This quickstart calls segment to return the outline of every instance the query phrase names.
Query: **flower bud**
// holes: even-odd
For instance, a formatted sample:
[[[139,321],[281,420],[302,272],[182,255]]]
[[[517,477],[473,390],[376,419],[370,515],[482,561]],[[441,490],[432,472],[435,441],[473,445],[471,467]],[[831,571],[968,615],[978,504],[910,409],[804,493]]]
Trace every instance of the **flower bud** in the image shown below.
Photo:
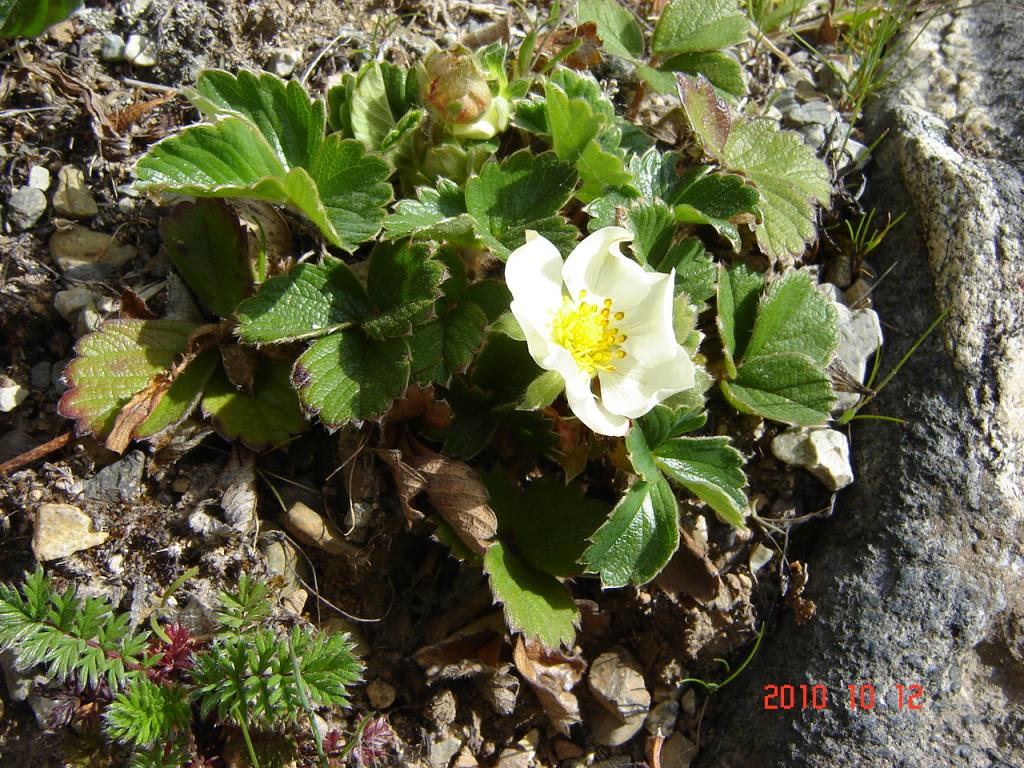
[[[428,56],[424,62],[426,76],[424,86],[423,98],[437,113],[442,120],[456,124],[470,124],[482,116],[491,105],[492,95],[485,76],[471,55],[437,51]]]

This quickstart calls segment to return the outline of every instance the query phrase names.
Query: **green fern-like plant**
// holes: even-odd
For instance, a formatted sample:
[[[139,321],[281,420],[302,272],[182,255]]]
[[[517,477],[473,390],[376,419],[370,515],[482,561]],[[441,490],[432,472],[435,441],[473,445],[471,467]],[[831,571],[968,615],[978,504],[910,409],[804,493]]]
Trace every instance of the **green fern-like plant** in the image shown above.
[[[97,598],[77,599],[71,587],[62,593],[56,590],[50,578],[39,570],[28,575],[21,591],[0,583],[0,650],[14,649],[17,653],[19,671],[41,664],[45,667],[45,675],[60,684],[73,677],[82,684],[95,688],[102,680],[113,689],[120,689],[132,679],[137,679],[149,661],[146,656],[149,632],[138,632],[129,627],[129,614],[116,614],[108,604]]]
[[[195,757],[192,735],[195,703],[201,720],[213,715],[218,722],[239,728],[244,736],[253,766],[261,765],[250,732],[262,733],[287,749],[306,736],[303,728],[308,724],[320,752],[322,739],[313,721],[314,709],[349,706],[348,689],[361,678],[361,667],[347,635],[319,633],[298,625],[283,633],[271,621],[270,588],[243,575],[236,592],[221,594],[217,629],[207,647],[195,646],[184,629],[159,630],[160,642],[150,644],[151,632],[132,629],[128,613],[119,613],[100,598],[79,599],[72,588],[61,593],[41,569],[27,575],[20,589],[0,583],[0,651],[14,649],[20,671],[41,665],[54,684],[67,684],[81,692],[108,687],[114,698],[108,703],[98,697],[103,708],[100,727],[105,738],[130,747],[132,768],[152,768],[183,765]]]

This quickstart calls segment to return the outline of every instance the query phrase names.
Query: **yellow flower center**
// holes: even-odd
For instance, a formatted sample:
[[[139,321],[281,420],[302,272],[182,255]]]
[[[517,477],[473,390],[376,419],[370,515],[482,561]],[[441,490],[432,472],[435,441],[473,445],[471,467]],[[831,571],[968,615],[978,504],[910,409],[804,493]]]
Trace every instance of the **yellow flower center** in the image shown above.
[[[612,299],[605,299],[602,307],[585,301],[586,291],[580,291],[579,304],[566,297],[552,324],[551,333],[553,341],[569,351],[581,370],[592,376],[598,371],[614,371],[613,361],[624,359],[626,355],[619,345],[628,338],[610,324],[612,319],[620,322],[626,315],[622,312],[612,312]]]

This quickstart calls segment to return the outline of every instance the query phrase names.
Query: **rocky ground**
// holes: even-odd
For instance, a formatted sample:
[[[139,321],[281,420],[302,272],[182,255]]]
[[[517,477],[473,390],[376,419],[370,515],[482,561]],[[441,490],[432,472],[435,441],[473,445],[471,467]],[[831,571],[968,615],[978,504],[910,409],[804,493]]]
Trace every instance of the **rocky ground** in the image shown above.
[[[771,522],[750,538],[719,525],[696,524],[686,532],[687,547],[656,585],[602,593],[595,581],[585,586],[587,624],[575,654],[550,656],[508,641],[481,575],[462,569],[423,530],[407,530],[386,467],[366,449],[364,433],[310,431],[283,452],[254,456],[198,425],[155,452],[132,448],[121,458],[84,438],[0,478],[0,579],[10,582],[42,560],[59,581],[110,598],[141,621],[170,582],[192,565],[200,571],[176,596],[180,619],[202,626],[218,591],[246,571],[268,578],[282,595],[282,610],[355,633],[365,654],[367,686],[358,690],[348,728],[367,710],[384,713],[397,737],[383,764],[442,766],[689,766],[705,743],[707,766],[738,744],[751,745],[749,720],[761,709],[760,682],[802,682],[772,677],[793,635],[807,646],[793,661],[797,666],[834,650],[820,635],[845,617],[814,610],[835,600],[836,582],[802,566],[819,536],[835,536],[840,551],[849,540],[816,525],[782,564],[771,550],[786,552],[796,523],[830,515],[836,490],[853,477],[832,432],[797,436],[744,424],[749,473],[758,513]],[[320,89],[333,74],[357,68],[369,52],[407,63],[435,43],[447,45],[518,11],[470,2],[380,5],[326,2],[127,0],[95,3],[36,42],[8,43],[0,55],[0,200],[5,201],[2,233],[0,429],[0,463],[65,433],[71,426],[55,412],[74,341],[139,297],[156,308],[188,300],[158,247],[159,208],[130,188],[132,165],[150,143],[194,118],[176,91],[205,67],[264,68]],[[822,149],[850,192],[838,206],[857,206],[866,138],[846,132],[829,72],[798,50],[782,67],[761,49],[748,62],[762,96],[778,89],[768,113]],[[3,765],[59,765],[76,740],[67,733],[41,735],[35,720],[45,716],[46,698],[31,695],[31,682],[9,674],[0,729]],[[842,354],[851,372],[863,371],[881,333],[865,280],[830,245],[836,230],[823,229],[819,266],[844,304]],[[1009,370],[971,404],[972,420],[1000,425],[999,460],[1006,464],[1015,421],[1000,410],[1015,379]],[[724,679],[718,656],[741,664],[761,626],[768,626],[767,655],[751,662],[758,682],[711,694],[684,678]],[[563,685],[579,682],[574,691],[585,722],[564,735],[552,723],[552,712],[569,705]],[[778,757],[745,752],[737,765],[784,765],[789,744],[780,739]],[[1019,648],[995,643],[993,654],[1010,653],[1005,679],[1019,682]],[[958,370],[967,372],[986,347],[963,342]],[[1012,486],[1015,468],[1003,466],[993,485]],[[1019,613],[1009,613],[1006,636],[1019,638]],[[977,121],[964,121],[961,134],[969,141]],[[653,101],[644,107],[654,120],[662,106]],[[786,616],[778,641],[772,635],[779,616]],[[839,462],[818,460],[836,447]],[[994,332],[980,327],[967,341]],[[986,619],[1000,607],[978,608]],[[865,472],[881,472],[865,458]]]

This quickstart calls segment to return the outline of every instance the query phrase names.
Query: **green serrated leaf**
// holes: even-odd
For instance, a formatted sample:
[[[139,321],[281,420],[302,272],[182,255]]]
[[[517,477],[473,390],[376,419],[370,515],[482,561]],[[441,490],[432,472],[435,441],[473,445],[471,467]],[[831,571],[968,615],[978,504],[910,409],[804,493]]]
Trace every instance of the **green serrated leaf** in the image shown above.
[[[608,54],[632,60],[641,59],[644,54],[644,40],[642,28],[634,15],[615,0],[580,0],[577,7],[577,20],[579,24],[594,22],[597,27],[597,31],[602,43],[602,50]]]
[[[714,509],[721,520],[737,528],[746,529],[745,520],[748,510],[748,501],[743,489],[746,484],[746,477],[742,469],[744,462],[742,454],[731,446],[729,437],[676,437],[656,447],[654,454],[658,468],[671,480],[686,488]]]
[[[596,136],[604,118],[595,115],[589,103],[583,99],[570,99],[563,90],[549,80],[545,82],[545,106],[547,114],[547,126],[552,138],[552,143],[555,153],[560,160],[570,163],[575,163],[588,145]]]
[[[719,51],[703,51],[679,54],[662,63],[660,67],[668,72],[680,72],[694,76],[704,75],[716,89],[736,98],[742,97],[746,92],[746,86],[742,74],[742,67],[735,58]],[[674,88],[676,84],[674,77],[668,75],[672,82],[669,88]]]
[[[644,584],[654,578],[667,563],[678,547],[679,536],[677,503],[666,481],[660,477],[653,482],[639,481],[630,488],[612,511],[610,518],[591,537],[592,543],[582,556],[588,572],[599,573],[603,587],[609,588]]]
[[[478,175],[470,179],[466,187],[466,206],[477,227],[479,235],[500,259],[506,259],[513,249],[523,244],[527,228],[536,230],[558,244],[574,237],[575,227],[556,214],[571,198],[577,179],[576,172],[571,166],[560,161],[552,151],[536,155],[522,149],[500,162],[488,161]]]
[[[76,345],[76,355],[64,373],[70,389],[61,398],[58,410],[64,416],[78,421],[79,434],[107,435],[120,411],[133,396],[146,388],[156,375],[166,373],[185,350],[190,336],[198,326],[192,323],[167,320],[124,320],[109,320],[97,331],[82,338]]]
[[[807,356],[795,352],[753,358],[740,366],[735,381],[721,381],[721,388],[724,395],[737,410],[784,423],[811,426],[821,425],[827,422],[835,397],[828,376]]]
[[[831,194],[831,182],[827,167],[796,132],[780,130],[772,121],[764,119],[750,120],[742,119],[734,124],[721,154],[723,165],[742,173],[753,181],[762,196],[758,208],[763,220],[756,230],[758,245],[768,255],[777,258],[792,257],[802,254],[806,245],[815,235],[813,203],[828,204]]]
[[[484,569],[489,578],[491,588],[496,600],[502,603],[507,624],[513,632],[520,632],[550,648],[572,644],[575,638],[575,627],[579,620],[579,612],[567,587],[552,576],[532,568],[500,543],[494,543],[487,551],[484,558]]]
[[[189,362],[185,369],[177,375],[170,387],[146,419],[135,429],[134,436],[141,439],[153,436],[179,424],[190,415],[199,402],[207,383],[220,361],[220,354],[215,348],[206,351]]]
[[[717,269],[699,238],[689,237],[673,245],[656,266],[662,272],[676,269],[676,291],[685,293],[690,301],[699,305],[715,294],[716,288]]]
[[[395,123],[395,127],[387,133],[381,141],[379,149],[384,153],[388,153],[399,148],[407,138],[411,137],[420,126],[425,118],[426,112],[421,109],[415,109],[407,112]]]
[[[672,205],[687,205],[700,211],[709,217],[727,220],[745,213],[755,212],[759,197],[757,190],[747,185],[742,177],[732,174],[713,173],[708,166],[699,166],[681,177],[673,188],[667,201]]]
[[[522,490],[517,489],[501,471],[493,471],[484,478],[488,491],[491,505],[498,519],[499,533],[508,549],[512,550],[531,566],[554,576],[569,577],[581,573],[580,560],[589,538],[608,516],[609,509],[606,504],[585,497],[579,487],[546,480],[540,480],[530,483]]]
[[[380,63],[374,60],[364,65],[357,77],[350,104],[352,134],[369,150],[379,149],[385,138],[395,126],[395,122],[388,99],[388,95]]]
[[[499,403],[519,403],[528,387],[542,372],[530,355],[527,345],[506,336],[492,333],[476,359],[472,375],[473,384],[493,394]]]
[[[736,0],[671,0],[663,10],[654,31],[652,46],[654,53],[661,56],[699,51],[718,50],[744,42],[749,25],[746,17],[737,9]]]
[[[304,408],[317,413],[328,429],[334,429],[350,421],[374,418],[384,413],[408,385],[410,370],[410,355],[408,343],[402,338],[382,340],[373,339],[354,329],[347,329],[319,339],[299,357],[291,377]]]
[[[201,197],[248,197],[291,205],[309,218],[335,246],[350,250],[376,235],[384,218],[384,207],[391,198],[391,187],[385,180],[391,171],[383,159],[366,155],[361,143],[333,134],[323,139],[324,109],[321,101],[312,102],[296,82],[286,86],[272,75],[258,78],[246,72],[237,79],[226,73],[213,73],[196,102],[218,115],[214,124],[193,126],[154,145],[136,166],[137,186],[144,191],[170,191]]]
[[[763,278],[744,264],[738,263],[727,269],[723,266],[718,267],[717,324],[723,344],[728,375],[732,379],[737,376],[735,361],[741,358],[747,346],[754,326],[760,294],[764,286]]]
[[[429,249],[423,245],[400,241],[377,244],[370,256],[367,283],[370,298],[379,310],[380,315],[363,323],[367,332],[379,339],[411,334],[413,325],[420,324],[429,319],[436,301],[441,296],[441,285],[446,273],[443,263],[431,257]]]
[[[623,159],[620,155],[603,147],[595,141],[591,141],[578,159],[576,164],[583,186],[576,192],[576,197],[585,203],[593,200],[604,193],[607,189],[629,184],[632,179],[631,175],[625,168]]]
[[[316,157],[310,170],[335,238],[331,238],[331,232],[321,229],[338,247],[351,252],[360,244],[374,238],[380,230],[385,217],[385,207],[392,198],[392,187],[386,180],[391,172],[388,164],[380,158],[366,153],[360,142],[342,139],[338,134],[332,134],[325,140],[323,148]]]
[[[669,94],[674,92],[677,86],[677,82],[674,73],[660,70],[647,65],[639,65],[636,71],[638,76],[642,79],[656,92],[662,94]]]
[[[550,370],[544,372],[530,383],[520,404],[521,409],[536,410],[546,408],[564,391],[565,381],[559,372]]]
[[[511,294],[504,280],[487,280],[479,281],[467,287],[462,296],[462,300],[474,303],[483,310],[489,323],[493,323],[504,313],[508,311],[511,301]]]
[[[809,274],[791,269],[779,279],[770,284],[759,307],[756,322],[744,355],[745,361],[761,356],[785,353],[798,353],[806,355],[823,367],[828,364],[838,343],[837,312],[832,301],[814,287]]]
[[[606,96],[597,80],[591,75],[581,73],[566,67],[559,67],[549,75],[549,80],[563,90],[571,100],[582,99],[588,102],[596,115],[603,115],[607,124],[611,125],[615,120],[615,108],[610,99]]]
[[[326,257],[320,266],[304,263],[297,265],[288,274],[270,279],[262,284],[258,293],[238,307],[239,334],[243,340],[252,343],[279,342],[315,337],[361,322],[372,315],[373,310],[366,293],[359,281],[347,264],[333,257]]]
[[[475,239],[473,232],[473,219],[467,215],[464,190],[449,179],[438,178],[436,188],[420,187],[416,190],[417,199],[408,198],[401,200],[396,204],[394,213],[385,220],[385,228],[388,238],[395,239],[412,236],[470,245]]]
[[[257,75],[248,71],[241,71],[236,75],[220,70],[205,70],[198,78],[193,103],[210,118],[226,114],[239,114],[256,126],[285,168],[308,167],[323,145],[326,118],[323,102],[311,100],[303,85],[295,81],[286,83],[274,75],[264,72]]]
[[[434,321],[414,329],[409,341],[412,356],[411,369],[412,379],[421,384],[432,383],[447,384],[453,374],[465,370],[471,361],[473,354],[482,344],[487,324],[487,316],[479,306],[469,301],[461,301],[442,311]]]
[[[81,0],[0,0],[0,38],[20,37],[36,37],[47,29],[70,16],[81,4]]]
[[[670,439],[700,428],[707,422],[707,413],[703,411],[674,410],[664,405],[659,405],[635,421],[643,433],[644,439],[649,449],[655,451],[664,443]]]
[[[222,367],[216,370],[210,380],[202,399],[202,411],[213,423],[218,432],[227,440],[237,439],[253,450],[260,450],[285,444],[292,436],[305,430],[308,426],[290,380],[290,365],[263,359],[257,369],[252,395],[238,391],[231,383]]]
[[[222,201],[200,200],[194,203],[184,202],[177,205],[170,216],[161,220],[160,231],[164,245],[175,267],[205,306],[221,317],[229,318],[251,289],[252,279],[248,263],[248,246],[246,236],[236,215]]]

